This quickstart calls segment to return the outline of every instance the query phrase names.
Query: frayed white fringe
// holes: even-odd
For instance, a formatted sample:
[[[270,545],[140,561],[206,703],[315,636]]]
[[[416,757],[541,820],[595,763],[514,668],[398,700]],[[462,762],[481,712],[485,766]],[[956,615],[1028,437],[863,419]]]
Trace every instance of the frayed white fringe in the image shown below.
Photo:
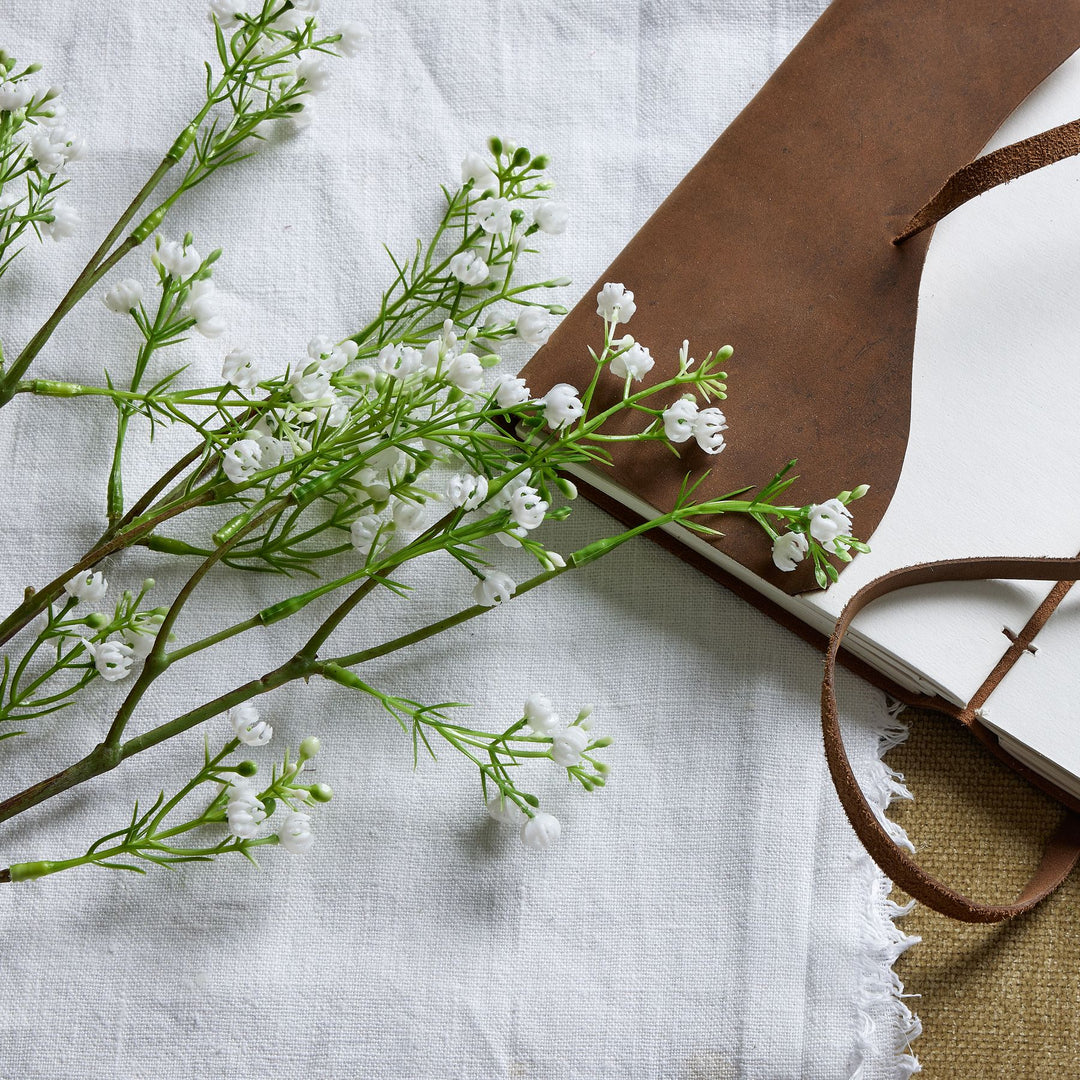
[[[903,1080],[922,1070],[918,1060],[910,1051],[910,1043],[921,1035],[921,1022],[906,1004],[903,984],[892,967],[906,949],[920,941],[919,937],[905,934],[893,921],[912,911],[914,900],[903,907],[890,900],[891,882],[860,847],[854,858],[857,872],[862,875],[869,900],[860,917],[859,979],[855,1002],[858,1014],[858,1033],[849,1080],[870,1080],[868,1062],[879,1048],[874,1037],[879,1023],[887,1023],[899,1032],[890,1076]],[[897,842],[909,850],[914,849],[903,828],[887,819],[884,812],[894,800],[913,798],[901,775],[882,760],[884,754],[907,739],[908,729],[898,718],[905,704],[889,700],[887,708],[887,720],[878,731],[878,758],[869,776],[862,778],[863,789],[877,812],[878,818]]]

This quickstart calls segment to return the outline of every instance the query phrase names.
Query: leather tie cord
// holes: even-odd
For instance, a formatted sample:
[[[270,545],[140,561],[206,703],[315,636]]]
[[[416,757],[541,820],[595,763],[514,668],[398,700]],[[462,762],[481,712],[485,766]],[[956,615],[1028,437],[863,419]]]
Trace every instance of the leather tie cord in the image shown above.
[[[1006,146],[976,159],[952,174],[938,191],[912,218],[904,230],[891,241],[897,245],[938,222],[953,210],[982,193],[1048,165],[1080,153],[1080,119],[1078,119]]]
[[[1064,881],[1080,857],[1080,816],[1068,811],[1046,845],[1039,867],[1014,902],[1003,904],[982,903],[971,899],[930,875],[890,835],[863,793],[853,772],[842,740],[835,691],[835,665],[842,640],[856,614],[875,599],[902,588],[934,582],[1004,579],[1042,580],[1059,582],[1080,580],[1080,557],[1072,558],[973,558],[924,563],[892,571],[861,588],[846,604],[829,640],[822,686],[821,713],[825,750],[830,772],[847,817],[865,848],[892,881],[921,903],[957,920],[979,923],[998,922],[1031,909]]]

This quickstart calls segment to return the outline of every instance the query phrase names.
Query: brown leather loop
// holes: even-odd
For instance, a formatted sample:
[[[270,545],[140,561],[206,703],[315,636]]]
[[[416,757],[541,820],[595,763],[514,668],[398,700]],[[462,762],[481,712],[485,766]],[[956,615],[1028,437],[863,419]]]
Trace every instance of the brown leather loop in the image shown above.
[[[883,872],[917,901],[958,920],[981,923],[998,922],[1031,909],[1064,881],[1080,857],[1080,816],[1068,811],[1048,841],[1038,869],[1012,904],[988,904],[974,901],[933,877],[893,840],[862,791],[852,769],[843,744],[835,692],[835,665],[843,637],[857,613],[872,601],[898,589],[934,582],[1006,579],[1073,581],[1080,579],[1080,557],[1074,558],[973,558],[924,563],[893,571],[867,584],[850,599],[838,619],[826,652],[821,703],[822,726],[828,766],[844,809],[858,837]]]
[[[952,174],[938,191],[912,218],[904,230],[893,239],[892,243],[897,245],[938,222],[953,210],[975,197],[997,186],[1080,152],[1080,120],[1076,120],[1004,147],[976,159]]]

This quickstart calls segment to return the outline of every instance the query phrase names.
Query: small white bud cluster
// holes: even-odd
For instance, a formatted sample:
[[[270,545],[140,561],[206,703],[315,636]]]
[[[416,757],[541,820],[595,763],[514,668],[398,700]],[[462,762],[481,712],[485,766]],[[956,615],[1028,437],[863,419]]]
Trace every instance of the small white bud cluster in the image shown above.
[[[315,845],[311,814],[306,811],[316,803],[329,802],[333,795],[332,789],[324,783],[303,784],[299,782],[307,762],[319,753],[320,745],[318,738],[310,736],[301,741],[298,765],[286,778],[277,779],[262,793],[251,778],[235,774],[227,790],[226,817],[230,833],[238,838],[251,840],[259,838],[263,824],[270,815],[267,810],[268,802],[275,810],[279,800],[286,804],[286,812],[276,832],[278,843],[291,854],[308,854]],[[260,718],[257,708],[249,702],[230,709],[227,718],[231,735],[247,746],[262,746],[269,742],[273,734],[272,726]]]
[[[792,572],[806,558],[810,545],[807,533],[816,541],[826,553],[849,559],[850,544],[844,537],[852,538],[852,513],[847,504],[864,496],[869,489],[865,484],[852,491],[843,493],[839,496],[820,504],[812,504],[806,512],[805,531],[795,529],[779,535],[775,538],[772,548],[772,558],[775,566],[783,572]]]
[[[579,765],[590,743],[591,707],[582,709],[574,723],[564,727],[550,699],[542,693],[532,693],[524,704],[522,721],[532,733],[552,738],[551,758],[561,767],[572,768]],[[561,836],[561,824],[555,815],[536,809],[531,797],[528,805],[521,797],[501,791],[487,800],[486,809],[491,817],[502,823],[519,824],[519,833],[523,845],[530,850],[542,851],[550,849]],[[598,766],[598,775],[588,781],[589,790],[603,783],[602,773],[608,770]],[[606,739],[598,745],[607,745]]]
[[[144,660],[152,650],[163,620],[163,608],[153,612],[135,612],[131,593],[125,591],[122,604],[131,604],[125,626],[119,628],[120,640],[93,641],[81,636],[79,640],[101,678],[108,682],[119,681],[128,676],[134,662]],[[64,593],[77,604],[96,604],[104,598],[108,589],[108,583],[102,571],[85,571],[69,579],[64,586]],[[79,620],[96,630],[115,624],[105,615],[94,612],[84,616]],[[144,581],[144,592],[154,585],[153,579]]]

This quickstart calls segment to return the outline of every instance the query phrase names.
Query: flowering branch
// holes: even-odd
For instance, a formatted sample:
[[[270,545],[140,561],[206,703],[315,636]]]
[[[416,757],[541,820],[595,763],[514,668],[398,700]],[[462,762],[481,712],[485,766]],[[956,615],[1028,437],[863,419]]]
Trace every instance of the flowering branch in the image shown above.
[[[319,54],[331,54],[335,45],[350,56],[358,49],[361,33],[352,25],[335,34],[322,35],[313,16],[289,0],[264,0],[258,14],[212,14],[221,73],[215,81],[212,65],[207,64],[205,101],[112,228],[47,321],[39,329],[0,378],[0,409],[11,400],[28,368],[73,306],[127,255],[156,232],[177,200],[219,169],[243,160],[264,136],[265,124],[301,116],[306,97],[325,88],[330,74]],[[41,135],[31,141],[32,152],[47,151],[38,166],[77,160],[84,152],[82,140],[70,139],[61,127],[48,132],[47,147]],[[167,175],[179,162],[189,162],[179,185],[117,246],[117,241]],[[57,240],[71,234],[79,219],[69,209],[50,203],[51,211],[36,210],[34,218]],[[21,82],[10,76],[0,84],[0,169],[4,169],[5,87],[12,103],[25,95]],[[21,104],[29,108],[47,105],[56,92],[51,90],[38,101],[29,99]],[[1,65],[10,72],[14,64],[5,54]],[[235,28],[227,40],[221,23]],[[7,213],[0,203],[0,231]]]
[[[273,838],[259,831],[284,793],[278,774],[262,792],[233,778],[198,815],[166,827],[163,818],[201,784],[222,783],[223,760],[237,745],[262,746],[273,733],[253,702],[278,687],[315,676],[348,687],[394,718],[412,739],[414,758],[440,744],[461,753],[477,768],[489,814],[519,823],[525,846],[543,849],[558,837],[559,825],[521,781],[521,766],[549,758],[587,792],[603,788],[609,767],[596,754],[610,740],[592,737],[589,709],[565,726],[543,695],[531,695],[517,719],[490,732],[455,720],[460,703],[424,704],[374,685],[354,670],[378,657],[411,647],[592,561],[652,528],[675,524],[713,538],[721,514],[745,514],[757,521],[773,544],[774,561],[812,556],[823,575],[853,546],[848,505],[862,489],[802,508],[778,502],[794,480],[784,468],[755,495],[747,485],[718,498],[698,499],[702,477],[687,477],[674,507],[650,521],[562,556],[537,538],[540,527],[566,520],[577,492],[565,470],[610,463],[609,443],[630,438],[659,442],[675,453],[690,440],[711,456],[725,449],[726,418],[714,403],[726,396],[726,347],[697,362],[685,342],[668,375],[643,385],[655,362],[648,349],[620,330],[635,312],[634,294],[619,283],[606,284],[596,299],[604,337],[585,391],[561,383],[536,396],[519,377],[495,374],[501,343],[511,337],[541,345],[562,305],[537,298],[564,279],[517,285],[513,273],[536,236],[563,232],[567,211],[550,198],[544,158],[494,140],[491,157],[466,156],[459,189],[444,189],[445,211],[432,240],[393,262],[395,275],[373,321],[347,338],[313,337],[304,358],[272,374],[252,353],[236,348],[224,358],[220,382],[185,389],[183,368],[161,368],[160,357],[193,330],[214,338],[222,329],[211,278],[218,251],[203,259],[191,238],[155,244],[156,300],[134,277],[117,282],[104,295],[108,308],[133,320],[142,339],[130,373],[96,388],[57,380],[17,380],[13,390],[48,399],[107,399],[117,414],[106,501],[108,527],[94,550],[0,623],[4,641],[44,613],[47,625],[15,664],[2,719],[32,719],[37,708],[61,707],[94,678],[116,683],[136,675],[97,746],[81,760],[0,803],[0,822],[115,768],[128,759],[227,712],[233,738],[178,793],[70,860],[13,865],[5,880],[23,880],[82,865],[133,867],[127,860],[197,860],[274,841],[298,851],[310,846],[310,823],[299,809]],[[304,629],[275,668],[138,735],[128,731],[147,691],[165,671],[252,629],[290,621]],[[406,594],[416,588],[417,561],[440,552],[458,563],[472,602],[430,624],[334,657],[326,646],[373,590]],[[260,570],[290,584],[298,574],[319,578],[208,635],[192,634],[181,616],[210,571]],[[96,563],[132,544],[196,563],[169,605],[143,610],[149,582],[137,596],[126,592],[112,617],[79,608],[100,603],[107,585]],[[123,498],[124,451],[135,420],[185,424],[198,442],[129,509]],[[540,571],[519,584],[494,555],[507,548],[537,564]],[[176,836],[224,823],[230,836],[193,848],[174,845]],[[338,605],[312,629],[306,615],[316,599],[335,596]],[[604,408],[594,406],[603,380],[618,379],[623,394]],[[212,139],[188,167],[193,177],[214,161]],[[184,540],[159,531],[181,515],[192,515]],[[28,681],[23,676],[55,642],[56,660]],[[250,17],[239,16],[233,43],[254,31]],[[629,414],[642,422],[635,435],[612,422]],[[242,95],[233,101],[234,116],[248,116]],[[237,147],[220,143],[225,162]]]

